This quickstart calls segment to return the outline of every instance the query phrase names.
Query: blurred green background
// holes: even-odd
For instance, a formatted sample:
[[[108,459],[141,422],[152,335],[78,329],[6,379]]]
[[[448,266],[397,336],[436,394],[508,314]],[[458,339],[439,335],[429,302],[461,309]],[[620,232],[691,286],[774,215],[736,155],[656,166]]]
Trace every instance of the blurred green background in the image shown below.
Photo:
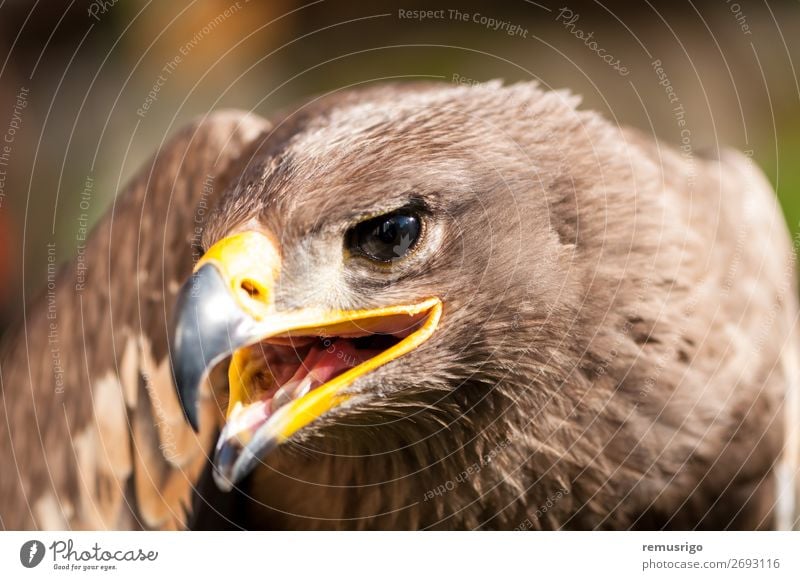
[[[659,60],[684,110],[694,152],[730,146],[748,152],[776,186],[791,230],[800,230],[800,90],[796,63],[800,54],[800,2],[788,2],[616,2],[511,0],[503,3],[459,2],[457,16],[449,3],[401,1],[350,2],[330,0],[312,2],[224,0],[155,2],[142,0],[18,2],[0,2],[0,133],[14,131],[7,150],[0,144],[0,330],[21,311],[22,300],[39,290],[46,279],[48,244],[55,244],[58,262],[74,256],[82,228],[103,213],[126,180],[166,137],[191,118],[222,107],[252,108],[265,116],[301,97],[343,86],[386,78],[435,78],[447,82],[536,79],[549,88],[567,88],[584,97],[584,107],[597,109],[619,123],[633,125],[675,144],[682,140],[673,109],[653,63]],[[439,10],[423,19],[408,16],[413,10]],[[92,180],[91,196],[82,195],[87,178]]]

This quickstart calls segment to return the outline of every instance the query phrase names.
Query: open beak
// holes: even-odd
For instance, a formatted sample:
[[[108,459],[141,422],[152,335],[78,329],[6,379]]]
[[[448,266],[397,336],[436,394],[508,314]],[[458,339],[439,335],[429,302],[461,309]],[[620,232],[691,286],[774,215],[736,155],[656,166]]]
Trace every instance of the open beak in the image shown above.
[[[318,418],[343,404],[349,398],[347,388],[360,377],[420,346],[434,333],[441,315],[442,303],[437,297],[413,303],[361,310],[333,310],[314,307],[285,311],[277,310],[272,300],[274,284],[280,273],[280,254],[267,236],[250,230],[224,239],[209,249],[179,293],[171,345],[172,364],[177,391],[188,422],[197,430],[197,399],[200,386],[214,367],[228,359],[229,398],[225,424],[216,446],[214,475],[219,489],[228,490],[249,473],[266,454]]]

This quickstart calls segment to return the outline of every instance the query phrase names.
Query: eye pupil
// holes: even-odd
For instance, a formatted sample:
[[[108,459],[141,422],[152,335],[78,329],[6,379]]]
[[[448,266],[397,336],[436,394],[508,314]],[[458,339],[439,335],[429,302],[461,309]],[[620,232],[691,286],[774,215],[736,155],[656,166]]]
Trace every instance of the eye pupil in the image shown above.
[[[376,261],[389,262],[403,257],[411,250],[419,237],[421,229],[421,225],[419,217],[413,213],[397,212],[368,220],[355,226],[351,233],[351,246],[357,251]]]
[[[390,244],[396,241],[398,237],[398,228],[395,220],[386,220],[378,227],[378,239],[385,244]]]

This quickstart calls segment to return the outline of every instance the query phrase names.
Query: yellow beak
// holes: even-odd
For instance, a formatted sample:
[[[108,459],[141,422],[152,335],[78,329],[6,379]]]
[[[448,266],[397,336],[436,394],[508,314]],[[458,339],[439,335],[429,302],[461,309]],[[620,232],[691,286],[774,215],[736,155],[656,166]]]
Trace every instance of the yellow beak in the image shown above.
[[[230,357],[227,420],[217,446],[215,461],[217,485],[228,490],[250,471],[269,452],[301,429],[349,399],[348,388],[359,378],[419,347],[434,333],[441,318],[442,304],[438,298],[428,298],[408,304],[384,306],[372,309],[334,310],[314,306],[282,312],[273,303],[275,282],[280,274],[280,255],[275,244],[261,232],[249,231],[225,238],[213,246],[198,263],[192,278],[185,284],[178,301],[172,351],[176,385],[188,419],[196,428],[196,400],[199,384],[216,364]],[[291,396],[282,391],[280,371],[286,361],[275,361],[276,353],[305,353],[304,349],[312,351],[305,360],[315,359],[320,368],[297,369],[298,377],[304,373],[306,389]],[[350,341],[365,340],[375,336],[389,337],[393,343],[384,349],[355,350]],[[352,360],[342,362],[344,349],[334,350],[344,344]],[[307,364],[294,354],[294,362],[299,368]],[[324,377],[324,382],[317,384],[309,378]]]

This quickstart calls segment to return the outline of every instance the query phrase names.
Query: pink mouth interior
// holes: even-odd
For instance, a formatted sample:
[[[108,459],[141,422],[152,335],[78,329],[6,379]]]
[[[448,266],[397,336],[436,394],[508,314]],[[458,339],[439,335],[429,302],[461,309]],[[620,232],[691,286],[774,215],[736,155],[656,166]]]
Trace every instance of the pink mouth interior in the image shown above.
[[[405,316],[400,325],[396,321],[379,333],[348,332],[346,336],[327,337],[313,336],[286,336],[276,337],[250,347],[252,356],[262,358],[263,367],[257,378],[257,390],[260,394],[257,401],[247,405],[236,414],[235,425],[228,424],[225,430],[229,436],[238,433],[246,439],[279,408],[321,386],[349,369],[359,365],[391,347],[417,329],[427,315],[423,313],[412,317]]]

